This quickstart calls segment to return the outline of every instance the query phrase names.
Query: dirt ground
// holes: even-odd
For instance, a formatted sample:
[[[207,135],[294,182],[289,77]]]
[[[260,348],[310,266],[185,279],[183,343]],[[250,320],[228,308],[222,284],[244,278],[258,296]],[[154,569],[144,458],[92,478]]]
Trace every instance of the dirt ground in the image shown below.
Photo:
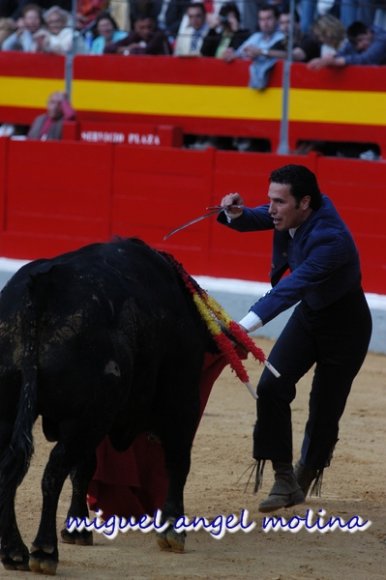
[[[248,533],[242,530],[227,534],[220,540],[216,540],[206,531],[188,532],[185,553],[181,555],[159,551],[153,534],[130,531],[110,540],[96,533],[93,547],[60,546],[60,561],[57,574],[58,578],[129,579],[208,579],[313,580],[381,580],[386,578],[386,420],[386,356],[370,354],[353,387],[341,425],[340,438],[332,465],[325,473],[321,498],[310,498],[306,504],[277,512],[287,520],[295,515],[304,517],[308,509],[313,510],[314,518],[325,509],[325,519],[338,515],[346,522],[359,522],[354,516],[373,522],[366,530],[351,532],[340,530],[324,533],[302,529],[295,534],[285,530],[263,532],[263,515],[257,511],[258,502],[269,490],[272,483],[272,470],[266,469],[262,490],[255,496],[251,486],[246,490],[247,473],[243,474],[251,464],[251,435],[255,417],[255,404],[245,387],[226,369],[215,385],[194,444],[191,471],[185,493],[186,513],[188,517],[203,516],[212,521],[218,515],[240,514],[240,510],[248,510],[248,517],[243,523],[255,523],[254,529]],[[18,492],[17,505],[20,527],[28,546],[35,535],[40,507],[40,477],[50,446],[42,439],[38,424],[35,430],[36,452],[29,472]],[[311,373],[299,384],[297,397],[293,405],[294,445],[298,453],[305,421]],[[65,521],[69,490],[67,483],[61,497],[58,514],[58,527]],[[262,368],[252,360],[246,364],[252,380],[256,383]],[[30,573],[1,571],[0,578],[32,578]],[[272,345],[269,341],[259,339],[258,343],[268,355]]]

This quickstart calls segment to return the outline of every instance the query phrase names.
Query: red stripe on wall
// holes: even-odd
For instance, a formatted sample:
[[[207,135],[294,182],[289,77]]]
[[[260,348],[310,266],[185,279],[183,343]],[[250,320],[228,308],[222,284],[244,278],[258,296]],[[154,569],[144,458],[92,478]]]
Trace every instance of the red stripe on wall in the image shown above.
[[[214,58],[142,56],[128,57],[116,55],[108,56],[103,57],[77,56],[74,60],[74,74],[77,79],[101,80],[123,82],[170,83],[221,86],[247,86],[249,82],[249,61],[237,60],[229,64]],[[291,66],[291,86],[297,88],[349,91],[367,91],[386,92],[386,82],[385,67],[375,67],[353,66],[343,69],[331,69],[327,68],[320,71],[309,70],[304,63],[296,63]],[[269,79],[269,87],[282,87],[282,62],[279,61],[271,72]]]
[[[38,54],[8,51],[4,52],[0,52],[0,76],[6,76],[40,78],[54,78],[63,79],[65,76],[65,60],[63,56],[48,54]]]
[[[305,64],[298,63],[291,66],[291,86],[296,88],[317,89],[322,90],[357,91],[386,92],[386,66],[352,66],[344,68],[327,68],[317,71],[313,70],[309,70]]]
[[[74,59],[74,74],[76,79],[102,80],[120,82],[166,83],[224,86],[247,86],[249,79],[249,62],[239,61],[230,64],[216,59],[191,57],[135,56],[105,55],[101,57],[79,56]],[[272,79],[273,86],[280,86],[281,77],[275,74]]]

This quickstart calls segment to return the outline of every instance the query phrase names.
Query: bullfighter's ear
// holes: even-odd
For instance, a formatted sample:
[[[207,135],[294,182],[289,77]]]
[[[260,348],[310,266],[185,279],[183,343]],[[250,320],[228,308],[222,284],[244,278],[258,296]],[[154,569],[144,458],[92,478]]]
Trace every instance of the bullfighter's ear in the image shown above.
[[[301,200],[300,205],[301,209],[306,210],[310,208],[311,200],[311,196],[309,195],[305,195]]]

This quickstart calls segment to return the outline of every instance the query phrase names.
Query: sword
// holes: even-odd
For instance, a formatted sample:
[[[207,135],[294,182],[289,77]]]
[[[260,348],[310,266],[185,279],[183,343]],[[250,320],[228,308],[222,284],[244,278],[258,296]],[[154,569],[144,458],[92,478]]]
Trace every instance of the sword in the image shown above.
[[[177,227],[166,234],[163,238],[164,241],[169,238],[173,235],[182,230],[211,216],[218,214],[222,211],[227,209],[231,207],[241,209],[244,207],[240,205],[225,206],[227,207],[219,206],[212,206],[206,208],[206,213],[192,219]]]

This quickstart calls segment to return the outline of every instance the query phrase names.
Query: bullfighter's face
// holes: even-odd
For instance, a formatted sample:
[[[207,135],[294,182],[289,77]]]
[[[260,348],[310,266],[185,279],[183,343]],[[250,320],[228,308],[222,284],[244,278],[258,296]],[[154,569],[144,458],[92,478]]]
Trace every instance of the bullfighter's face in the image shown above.
[[[291,186],[287,184],[273,183],[269,186],[268,196],[270,201],[269,212],[273,220],[274,226],[276,230],[283,231],[298,227],[308,218],[312,211],[310,207],[311,196],[305,196],[298,202],[291,192]]]

